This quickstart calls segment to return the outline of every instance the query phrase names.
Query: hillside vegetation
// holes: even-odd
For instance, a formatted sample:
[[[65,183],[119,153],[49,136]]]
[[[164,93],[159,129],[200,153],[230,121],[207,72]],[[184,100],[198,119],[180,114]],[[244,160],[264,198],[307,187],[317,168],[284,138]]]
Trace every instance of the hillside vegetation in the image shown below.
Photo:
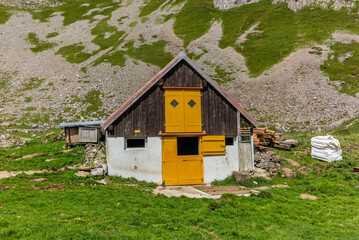
[[[296,128],[305,128],[305,122],[315,125],[325,122],[334,126],[359,115],[358,98],[358,78],[359,66],[357,62],[359,47],[356,40],[347,43],[333,38],[333,33],[351,34],[352,41],[359,32],[359,17],[355,9],[343,8],[339,11],[321,8],[316,5],[309,5],[295,12],[289,9],[286,3],[273,4],[271,0],[265,0],[224,11],[214,8],[212,0],[147,0],[121,1],[76,0],[59,2],[59,6],[19,11],[0,6],[0,27],[13,37],[8,43],[4,33],[0,40],[4,48],[11,48],[2,61],[10,64],[0,69],[0,76],[12,73],[0,93],[1,101],[4,106],[2,121],[18,119],[24,108],[29,118],[40,112],[47,114],[49,119],[75,120],[104,118],[118,107],[135,91],[176,55],[182,49],[257,118],[264,124],[280,123],[286,125],[295,123]],[[302,49],[312,49],[307,51],[316,57],[296,63],[288,59],[293,54],[297,54]],[[314,93],[305,95],[293,92],[288,93],[287,81],[295,88],[302,88],[303,81],[310,81],[308,88]],[[15,90],[30,79],[43,79],[40,85],[26,90],[20,94]],[[259,90],[267,87],[269,82],[278,91],[267,93],[271,103],[263,104],[263,99],[251,96],[261,96]],[[100,91],[98,101],[86,103],[86,95],[92,91]],[[20,61],[20,51],[10,46],[13,40],[19,41],[24,51]],[[332,113],[327,111],[332,105],[346,105],[348,108],[337,108]],[[46,62],[29,69],[28,65],[36,62]],[[14,32],[10,25],[15,26],[27,25]],[[340,56],[349,53],[349,57],[339,63]],[[312,94],[320,94],[327,91],[328,99]],[[288,94],[299,101],[288,103]],[[270,111],[281,104],[283,111]],[[310,58],[300,53],[297,59]],[[19,58],[19,64],[12,60],[14,55]],[[65,68],[61,75],[54,72]],[[62,95],[56,92],[61,85]],[[326,75],[333,82],[327,84]],[[313,82],[320,78],[320,85]],[[45,66],[56,62],[57,66]],[[313,103],[312,97],[320,100]],[[314,110],[307,108],[313,104]],[[308,110],[314,114],[308,115]],[[274,68],[282,64],[281,68]]]

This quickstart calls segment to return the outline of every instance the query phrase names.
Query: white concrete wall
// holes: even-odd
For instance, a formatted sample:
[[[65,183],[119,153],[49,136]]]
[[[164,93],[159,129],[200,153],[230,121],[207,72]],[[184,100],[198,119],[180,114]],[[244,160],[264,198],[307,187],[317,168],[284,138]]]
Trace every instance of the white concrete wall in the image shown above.
[[[212,156],[203,156],[204,170],[204,184],[209,183],[215,180],[222,180],[232,175],[234,171],[238,171],[239,167],[238,154],[238,137],[234,137],[234,142],[233,146],[226,146],[226,155]]]
[[[129,149],[125,149],[125,137],[107,137],[106,145],[107,149],[107,154],[108,174],[111,176],[120,176],[126,178],[133,177],[139,180],[150,182],[154,182],[158,184],[162,184],[162,142],[161,137],[148,137],[147,139],[146,148]]]

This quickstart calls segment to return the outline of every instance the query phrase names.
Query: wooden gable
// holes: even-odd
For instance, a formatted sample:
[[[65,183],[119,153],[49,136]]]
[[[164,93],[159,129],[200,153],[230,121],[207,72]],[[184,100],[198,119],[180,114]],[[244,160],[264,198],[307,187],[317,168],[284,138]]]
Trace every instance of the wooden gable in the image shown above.
[[[237,135],[238,129],[237,122],[237,111],[253,127],[257,127],[257,122],[214,81],[204,73],[183,53],[181,53],[139,90],[120,108],[109,118],[101,125],[104,129],[108,129],[109,136],[136,136],[140,137],[151,136],[158,136],[160,131],[166,133],[165,124],[165,102],[164,97],[166,88],[183,88],[183,87],[200,89],[201,97],[201,121],[204,131],[209,135],[222,135],[233,136]]]

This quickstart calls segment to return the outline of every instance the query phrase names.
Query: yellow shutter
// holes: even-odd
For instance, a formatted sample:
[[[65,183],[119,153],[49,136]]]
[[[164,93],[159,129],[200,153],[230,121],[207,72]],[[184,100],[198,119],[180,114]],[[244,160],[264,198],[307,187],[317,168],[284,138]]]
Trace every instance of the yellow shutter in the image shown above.
[[[165,122],[166,132],[184,132],[184,114],[183,91],[181,90],[170,89],[166,89],[165,92]]]
[[[172,89],[165,89],[165,122],[166,132],[202,132],[201,109],[201,94],[200,90],[194,90]]]
[[[202,130],[201,115],[201,95],[200,90],[185,90],[184,93],[184,123],[185,123],[184,127],[184,131],[187,132],[201,132]]]
[[[214,136],[202,136],[201,139],[201,151],[203,155],[225,155],[225,136],[220,135],[216,136],[218,135]]]

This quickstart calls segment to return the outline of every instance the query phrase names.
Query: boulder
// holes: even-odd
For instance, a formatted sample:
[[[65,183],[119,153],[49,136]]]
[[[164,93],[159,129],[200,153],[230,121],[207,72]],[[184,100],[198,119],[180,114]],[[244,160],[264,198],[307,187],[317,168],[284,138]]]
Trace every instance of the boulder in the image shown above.
[[[95,169],[91,169],[91,175],[95,175],[96,176],[100,175],[104,175],[104,169],[102,168],[93,168]]]
[[[250,179],[250,173],[245,171],[239,172],[240,171],[235,171],[234,170],[233,175],[236,180],[236,182],[247,181],[251,180]]]

